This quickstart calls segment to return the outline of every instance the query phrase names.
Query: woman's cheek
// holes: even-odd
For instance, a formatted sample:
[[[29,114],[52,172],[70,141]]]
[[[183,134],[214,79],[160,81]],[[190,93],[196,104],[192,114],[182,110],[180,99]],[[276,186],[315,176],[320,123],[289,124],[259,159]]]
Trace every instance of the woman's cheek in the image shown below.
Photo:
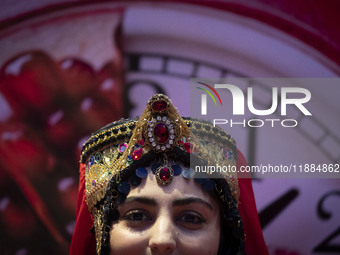
[[[196,231],[195,233],[183,233],[179,232],[179,243],[177,246],[178,251],[182,254],[202,255],[206,255],[210,254],[212,255],[216,255],[218,251],[220,239],[220,235],[219,228],[215,229],[212,225],[208,229],[204,229],[200,231]]]
[[[114,225],[111,231],[110,236],[110,251],[111,249],[110,255],[124,255],[122,254],[136,255],[143,254],[147,245],[147,235],[144,233],[136,231],[133,231],[119,224],[118,225]]]

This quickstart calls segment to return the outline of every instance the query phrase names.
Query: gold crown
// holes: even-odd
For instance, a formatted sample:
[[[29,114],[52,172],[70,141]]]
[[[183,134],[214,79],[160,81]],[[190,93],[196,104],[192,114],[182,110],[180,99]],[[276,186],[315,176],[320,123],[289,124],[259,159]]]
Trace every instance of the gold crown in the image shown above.
[[[105,197],[106,189],[108,181],[115,175],[119,175],[121,171],[133,162],[140,159],[151,150],[158,153],[167,153],[176,147],[199,158],[203,159],[210,165],[236,165],[237,151],[235,141],[223,130],[214,126],[210,123],[206,121],[181,117],[167,96],[160,94],[155,94],[148,102],[145,110],[138,120],[127,119],[114,122],[104,127],[92,135],[83,147],[81,157],[81,163],[85,164],[85,172],[86,200],[90,213],[95,205]],[[236,178],[236,174],[229,173],[225,175],[227,179],[234,197],[237,202],[239,196],[239,192]]]

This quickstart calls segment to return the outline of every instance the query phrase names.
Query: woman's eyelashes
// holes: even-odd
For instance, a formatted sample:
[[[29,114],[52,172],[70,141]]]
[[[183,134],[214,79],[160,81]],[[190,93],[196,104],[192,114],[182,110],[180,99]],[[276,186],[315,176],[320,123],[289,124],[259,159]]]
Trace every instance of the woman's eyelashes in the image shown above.
[[[185,229],[192,230],[196,230],[201,229],[206,221],[206,220],[200,213],[193,211],[184,211],[177,217],[176,222],[178,225]]]
[[[134,209],[129,211],[120,219],[126,222],[126,224],[132,227],[140,227],[153,220],[152,216],[146,211],[142,209]]]
[[[157,215],[153,216],[153,214],[145,210],[141,209],[133,209],[125,213],[121,219],[123,221],[130,227],[133,228],[145,227],[154,223],[157,219]],[[184,210],[174,215],[174,219],[169,219],[173,222],[184,228],[193,229],[197,229],[201,227],[206,221],[205,217],[198,212],[190,210]]]
[[[195,225],[201,224],[206,222],[206,220],[200,213],[193,211],[185,211],[181,213],[177,220],[179,222],[191,224],[197,224]]]

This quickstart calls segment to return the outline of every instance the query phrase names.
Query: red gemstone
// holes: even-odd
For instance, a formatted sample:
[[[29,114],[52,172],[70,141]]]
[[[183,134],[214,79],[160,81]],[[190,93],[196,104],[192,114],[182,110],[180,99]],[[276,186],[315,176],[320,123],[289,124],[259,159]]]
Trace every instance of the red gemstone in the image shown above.
[[[138,148],[134,150],[131,154],[131,155],[133,159],[134,160],[138,160],[140,159],[142,155],[142,150],[144,149],[140,148]]]
[[[170,176],[170,169],[166,167],[164,167],[160,170],[159,175],[160,179],[165,182],[169,180]]]
[[[158,143],[163,144],[167,142],[169,138],[169,131],[167,126],[163,123],[159,123],[155,126],[154,130],[154,134],[155,138]]]
[[[142,146],[146,143],[145,142],[142,138],[141,140],[138,140],[138,144]]]
[[[194,148],[193,144],[186,142],[188,143],[184,143],[184,147],[187,152],[189,153],[193,153],[194,152]]]
[[[160,112],[166,109],[167,105],[167,102],[163,100],[158,100],[154,102],[153,101],[152,108],[154,110]]]

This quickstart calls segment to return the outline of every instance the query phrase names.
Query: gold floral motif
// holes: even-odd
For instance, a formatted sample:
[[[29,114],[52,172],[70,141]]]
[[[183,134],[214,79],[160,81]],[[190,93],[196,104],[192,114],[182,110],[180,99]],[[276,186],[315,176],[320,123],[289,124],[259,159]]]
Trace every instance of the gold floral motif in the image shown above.
[[[112,167],[118,156],[118,150],[112,147],[109,148],[103,151],[103,161],[106,165],[108,168],[112,168]]]

